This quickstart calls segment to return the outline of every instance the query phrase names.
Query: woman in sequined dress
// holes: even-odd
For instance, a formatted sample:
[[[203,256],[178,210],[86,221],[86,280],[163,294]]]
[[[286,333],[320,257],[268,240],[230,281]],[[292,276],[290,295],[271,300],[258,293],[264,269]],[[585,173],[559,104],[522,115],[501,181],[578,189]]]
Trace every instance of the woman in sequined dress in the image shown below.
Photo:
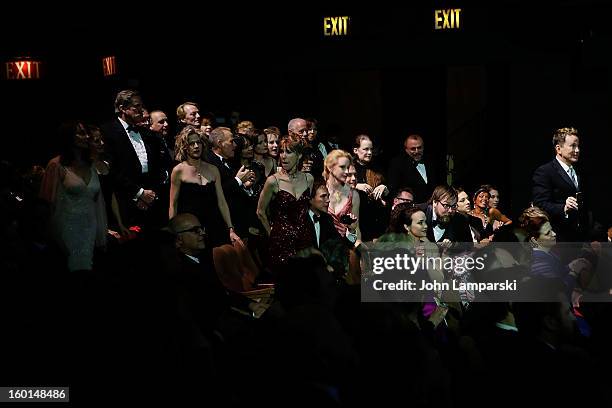
[[[52,159],[48,164],[41,185],[40,196],[52,205],[52,234],[55,240],[65,252],[67,256],[67,266],[70,271],[86,271],[92,269],[94,248],[104,246],[106,242],[107,222],[104,201],[97,173],[93,164],[93,151],[87,126],[81,122],[66,122],[60,128],[59,137],[62,145],[60,155]]]
[[[280,171],[267,178],[258,203],[257,214],[269,237],[269,258],[273,270],[283,266],[293,256],[300,250],[313,246],[312,238],[314,233],[308,214],[310,195],[314,179],[312,175],[298,171],[298,164],[302,154],[303,146],[300,140],[293,136],[286,136],[280,140]]]

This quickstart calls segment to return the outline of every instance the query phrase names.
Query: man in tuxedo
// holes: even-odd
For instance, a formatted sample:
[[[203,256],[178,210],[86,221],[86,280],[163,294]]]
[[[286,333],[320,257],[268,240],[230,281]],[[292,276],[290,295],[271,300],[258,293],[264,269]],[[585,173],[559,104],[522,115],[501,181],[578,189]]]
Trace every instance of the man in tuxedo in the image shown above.
[[[106,139],[106,151],[110,164],[110,176],[124,222],[145,226],[157,226],[158,222],[164,222],[157,215],[163,211],[156,207],[155,202],[161,181],[160,162],[160,149],[158,139],[151,135],[150,131],[142,127],[144,106],[139,93],[133,90],[122,90],[115,97],[115,112],[117,116],[114,120],[102,126]]]
[[[427,238],[432,242],[439,242],[450,248],[455,252],[459,252],[465,250],[469,250],[472,246],[472,239],[468,223],[462,216],[457,216],[456,212],[457,206],[457,192],[451,187],[445,185],[441,185],[434,188],[429,204],[420,204],[419,207],[425,212],[428,227],[427,234]]]
[[[424,142],[422,136],[415,134],[411,134],[404,140],[404,152],[392,159],[389,168],[388,176],[389,182],[389,187],[391,194],[395,194],[398,188],[405,186],[409,187],[413,190],[415,202],[420,203],[428,200],[437,182],[436,167],[431,163],[424,160]]]
[[[312,190],[312,196],[308,213],[313,225],[313,247],[320,249],[328,240],[343,240],[350,249],[356,241],[356,237],[355,230],[351,232],[348,228],[346,237],[342,237],[338,232],[334,225],[332,218],[328,213],[328,209],[330,200],[328,190],[324,180],[320,179],[315,179]]]
[[[249,199],[254,195],[252,188],[255,178],[255,172],[242,166],[236,171],[232,166],[231,161],[234,157],[236,146],[235,139],[230,129],[226,127],[217,127],[211,131],[211,141],[212,149],[208,152],[207,161],[217,167],[221,176],[222,187],[227,201],[235,231],[240,237],[246,237],[249,229],[250,212],[255,212],[253,205],[254,200]]]
[[[588,211],[588,198],[585,193],[586,182],[576,167],[579,160],[580,150],[578,132],[573,128],[562,128],[555,131],[553,137],[553,145],[556,156],[552,161],[537,168],[533,175],[533,204],[548,212],[553,229],[557,234],[557,241],[566,242],[582,241],[588,238],[590,219],[590,215]]]
[[[167,263],[174,280],[179,303],[179,312],[183,321],[192,322],[209,340],[220,333],[224,338],[236,329],[235,325],[240,323],[231,312],[233,310],[241,314],[246,314],[258,318],[266,311],[267,305],[252,301],[247,297],[239,293],[232,292],[225,288],[219,278],[215,269],[213,258],[212,248],[207,248],[205,237],[206,233],[197,217],[188,213],[183,213],[176,216],[169,222],[168,230],[174,237],[174,244],[176,251]],[[232,330],[224,333],[224,328]]]

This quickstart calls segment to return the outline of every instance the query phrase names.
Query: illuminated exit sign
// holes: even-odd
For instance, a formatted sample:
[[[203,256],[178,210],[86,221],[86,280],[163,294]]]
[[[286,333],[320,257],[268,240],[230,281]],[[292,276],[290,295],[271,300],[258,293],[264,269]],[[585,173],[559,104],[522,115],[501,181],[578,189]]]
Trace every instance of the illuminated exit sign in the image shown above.
[[[102,58],[102,62],[103,74],[106,78],[106,76],[111,76],[117,74],[117,67],[116,60],[115,56],[108,56],[110,57],[106,57]]]
[[[459,29],[461,26],[461,11],[460,7],[455,9],[444,9],[434,10],[434,26],[436,30],[446,30]]]
[[[348,16],[339,16],[337,17],[323,17],[323,32],[325,37],[334,36],[348,36],[348,27],[350,19]]]
[[[5,62],[4,73],[4,78],[10,80],[33,80],[41,78],[41,70],[42,62],[34,60],[24,59],[22,60],[14,60]]]

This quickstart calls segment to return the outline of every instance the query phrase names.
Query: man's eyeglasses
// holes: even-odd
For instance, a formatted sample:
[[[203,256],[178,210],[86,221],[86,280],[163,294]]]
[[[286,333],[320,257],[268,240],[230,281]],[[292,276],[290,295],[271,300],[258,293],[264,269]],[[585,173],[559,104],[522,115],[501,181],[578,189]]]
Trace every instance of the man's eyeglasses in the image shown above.
[[[440,202],[441,205],[447,210],[456,210],[457,208],[457,204],[452,204],[444,203]]]
[[[197,234],[201,234],[205,235],[206,233],[203,227],[201,226],[194,226],[194,227],[176,232],[177,234],[179,233],[192,232]]]

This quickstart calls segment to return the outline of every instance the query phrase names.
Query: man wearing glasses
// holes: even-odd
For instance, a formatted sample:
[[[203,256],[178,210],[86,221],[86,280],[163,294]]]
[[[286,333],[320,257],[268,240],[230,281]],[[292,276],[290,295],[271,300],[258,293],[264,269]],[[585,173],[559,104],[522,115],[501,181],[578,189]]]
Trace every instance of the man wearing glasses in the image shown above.
[[[440,242],[449,246],[454,243],[472,243],[472,239],[467,221],[462,217],[456,217],[457,203],[457,192],[451,187],[445,185],[441,185],[434,188],[429,204],[423,204],[419,206],[426,214],[427,225],[429,226],[427,233],[428,239],[433,242]],[[455,246],[457,250],[460,246]]]
[[[169,224],[168,229],[174,236],[178,259],[175,279],[182,312],[186,314],[184,318],[191,319],[209,340],[223,325],[224,320],[230,318],[232,309],[256,318],[260,317],[267,308],[267,305],[252,301],[247,297],[238,293],[228,291],[220,281],[214,266],[212,249],[207,249],[205,237],[206,233],[199,220],[193,214],[183,213],[174,217]]]

